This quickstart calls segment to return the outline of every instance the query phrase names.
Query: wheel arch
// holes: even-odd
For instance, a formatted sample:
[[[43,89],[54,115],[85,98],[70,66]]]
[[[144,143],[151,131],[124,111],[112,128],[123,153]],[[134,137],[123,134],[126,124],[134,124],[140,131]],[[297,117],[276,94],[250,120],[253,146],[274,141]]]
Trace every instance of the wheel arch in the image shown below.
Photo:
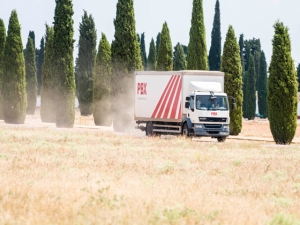
[[[182,123],[182,125],[185,123],[187,123],[189,129],[192,129],[192,123],[190,119],[191,118],[185,118]]]

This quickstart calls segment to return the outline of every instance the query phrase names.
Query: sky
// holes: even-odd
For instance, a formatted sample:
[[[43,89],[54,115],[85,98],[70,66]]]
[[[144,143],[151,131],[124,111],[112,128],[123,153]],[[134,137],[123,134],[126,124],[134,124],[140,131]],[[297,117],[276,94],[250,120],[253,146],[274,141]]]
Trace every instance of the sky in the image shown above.
[[[270,62],[272,53],[272,41],[274,34],[274,30],[273,26],[278,20],[288,27],[291,40],[292,52],[292,56],[297,66],[300,61],[300,23],[298,18],[300,6],[300,0],[220,0],[221,24],[222,46],[223,47],[229,25],[233,26],[237,40],[238,41],[240,34],[244,34],[244,39],[260,38],[262,50],[265,52],[268,66]],[[192,5],[194,0],[134,0],[134,5],[136,25],[136,32],[140,34],[144,32],[145,36],[146,50],[148,55],[151,38],[155,40],[157,35],[162,29],[163,23],[167,22],[170,33],[172,44],[174,47],[178,42],[184,45],[188,45],[189,41],[189,32],[191,25]],[[55,5],[55,0],[1,0],[0,17],[4,22],[7,29],[11,11],[15,9],[17,11],[20,24],[23,44],[25,48],[29,31],[34,31],[36,39],[36,47],[39,47],[40,40],[45,34],[45,23],[52,24],[54,15]],[[97,47],[101,36],[101,31],[105,34],[110,42],[114,39],[114,26],[113,21],[116,16],[116,8],[117,0],[73,0],[74,10],[74,38],[76,41],[74,47],[74,58],[78,55],[79,23],[82,21],[83,9],[93,16],[96,25],[98,40]],[[203,0],[204,16],[204,20],[206,32],[207,52],[209,52],[211,41],[211,34],[214,16],[214,11],[216,0]]]

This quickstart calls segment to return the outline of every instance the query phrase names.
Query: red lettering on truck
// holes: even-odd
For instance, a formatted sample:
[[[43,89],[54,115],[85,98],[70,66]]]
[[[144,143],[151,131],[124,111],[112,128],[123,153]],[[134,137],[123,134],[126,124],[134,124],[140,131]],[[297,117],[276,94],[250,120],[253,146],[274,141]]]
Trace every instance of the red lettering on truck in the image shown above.
[[[217,112],[211,112],[212,117],[213,116],[217,116]]]
[[[137,83],[137,94],[140,95],[147,95],[147,89],[146,91],[147,85],[147,83]]]

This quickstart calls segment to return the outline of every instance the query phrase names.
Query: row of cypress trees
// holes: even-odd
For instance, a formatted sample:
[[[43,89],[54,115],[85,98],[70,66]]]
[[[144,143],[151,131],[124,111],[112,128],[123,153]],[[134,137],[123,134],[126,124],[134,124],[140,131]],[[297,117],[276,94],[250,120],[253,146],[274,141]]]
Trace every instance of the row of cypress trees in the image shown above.
[[[114,130],[120,130],[123,126],[122,122],[130,122],[131,113],[126,111],[132,106],[133,102],[127,97],[128,91],[133,90],[133,70],[140,70],[150,62],[142,58],[146,55],[141,53],[142,40],[138,42],[138,36],[135,31],[135,20],[132,0],[119,0],[117,4],[117,15],[114,21],[115,29],[114,40],[110,46],[103,33],[99,45],[98,53],[96,58],[96,35],[92,32],[94,25],[92,18],[85,11],[80,29],[87,26],[89,33],[81,32],[79,47],[79,56],[77,60],[78,99],[80,99],[80,105],[86,105],[86,99],[96,99],[96,106],[99,102],[99,107],[92,108],[90,103],[83,107],[90,114],[93,108],[94,116],[105,108],[107,115],[112,115],[107,111],[113,112]],[[74,123],[74,112],[75,84],[73,56],[73,6],[71,1],[65,0],[56,0],[54,27],[46,27],[46,50],[45,63],[43,67],[43,81],[42,94],[52,89],[52,97],[50,101],[55,109],[55,115],[51,117],[58,127],[72,127]],[[15,10],[11,16],[5,45],[3,69],[6,75],[1,77],[3,93],[4,118],[6,122],[15,123],[23,123],[26,115],[27,99],[25,68],[24,57],[22,53],[23,48],[20,36],[20,27]],[[242,107],[243,98],[242,87],[242,79],[251,85],[249,95],[253,97],[253,93],[260,84],[266,83],[266,77],[262,77],[262,81],[257,82],[258,73],[264,73],[267,65],[262,63],[256,64],[255,57],[264,62],[264,54],[247,54],[247,61],[241,59],[241,51],[236,40],[233,28],[230,26],[226,35],[221,66],[221,71],[225,71],[225,92],[236,99],[237,110],[231,112],[230,134],[237,134],[241,131]],[[284,122],[294,124],[295,114],[295,93],[296,72],[292,70],[293,61],[290,56],[290,43],[286,28],[279,21],[275,26],[275,36],[273,42],[273,51],[274,61],[281,57],[286,57],[286,61],[282,66],[283,70],[279,71],[272,59],[270,70],[270,78],[268,84],[268,102],[270,107],[269,112],[281,106],[272,91],[279,92],[276,88],[275,81],[285,88],[280,89],[288,94],[285,99],[289,96],[292,100],[289,108],[293,113],[290,120],[279,121],[275,112],[270,118],[270,124],[276,131],[272,132],[276,143],[289,143],[293,133],[294,125],[288,126],[290,130],[283,130],[288,133],[284,136],[278,128]],[[201,0],[193,0],[192,22],[190,32],[190,41],[187,48],[188,56],[186,64],[188,69],[208,70],[213,65],[208,63],[213,61],[207,55],[205,37],[205,29],[203,19],[203,9]],[[175,69],[173,59],[181,59],[183,46],[179,44],[176,45],[177,56],[172,53],[172,44],[168,27],[165,21],[155,47],[153,38],[150,45],[152,66],[160,70],[170,70]],[[26,56],[28,52],[28,65],[34,65],[31,55],[34,45],[32,39],[27,42]],[[285,76],[290,77],[290,86],[285,87],[285,79],[279,83],[275,73],[284,71]],[[96,119],[101,124],[110,124],[111,118],[107,120],[102,117]],[[91,54],[86,63],[80,53],[85,52]],[[217,0],[215,18],[219,18],[219,1]],[[278,110],[282,118],[284,113],[290,114],[287,110]],[[244,67],[247,68],[247,75],[242,76]],[[217,30],[219,23],[215,24],[212,33]],[[33,72],[28,72],[28,79],[32,77]],[[46,100],[42,95],[42,108]],[[278,49],[284,52],[275,56]],[[87,86],[83,86],[81,79],[86,81]],[[47,91],[47,79],[51,80]],[[260,67],[258,72],[253,68]],[[277,42],[277,36],[282,38]],[[272,73],[276,79],[271,79]],[[106,83],[101,80],[107,78]],[[96,81],[91,85],[91,80]],[[288,138],[282,140],[283,136]],[[143,34],[141,39],[145,39]],[[279,49],[283,45],[284,49]],[[41,110],[41,114],[46,110]]]

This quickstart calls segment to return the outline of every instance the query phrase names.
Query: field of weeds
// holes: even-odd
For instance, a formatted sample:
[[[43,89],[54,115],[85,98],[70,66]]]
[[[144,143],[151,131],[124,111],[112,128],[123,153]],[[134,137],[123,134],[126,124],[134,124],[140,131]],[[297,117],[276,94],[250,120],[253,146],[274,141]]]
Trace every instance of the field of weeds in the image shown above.
[[[232,139],[220,144],[216,140],[190,139],[166,136],[149,138],[139,135],[119,134],[109,130],[93,129],[64,129],[28,126],[6,126],[0,125],[0,224],[28,224],[32,225],[51,224],[126,224],[130,225],[139,224],[260,224],[274,225],[300,224],[300,146],[296,144],[285,146],[278,146],[271,142],[236,140]],[[255,136],[253,126],[260,126],[259,131],[260,135],[268,131],[268,122],[251,122],[245,121],[242,135]],[[300,138],[299,127],[295,136]]]

